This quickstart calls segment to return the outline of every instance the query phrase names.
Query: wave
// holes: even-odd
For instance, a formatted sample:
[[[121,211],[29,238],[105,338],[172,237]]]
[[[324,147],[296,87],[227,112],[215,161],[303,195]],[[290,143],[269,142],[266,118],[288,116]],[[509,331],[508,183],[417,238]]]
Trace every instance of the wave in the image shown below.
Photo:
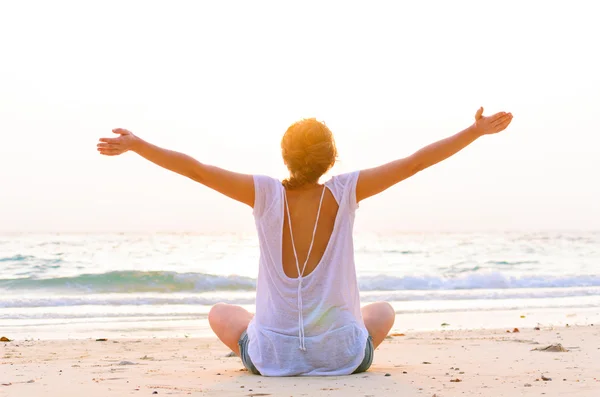
[[[18,254],[8,257],[0,257],[0,262],[21,262],[25,261],[34,260],[36,259],[35,256]]]
[[[573,288],[487,290],[421,291],[369,291],[361,293],[361,303],[368,303],[378,301],[403,302],[401,313],[409,310],[410,302],[417,304],[419,308],[413,310],[447,310],[448,302],[457,302],[462,301],[465,303],[457,303],[462,309],[466,310],[467,301],[502,301],[502,303],[475,304],[474,308],[478,308],[499,305],[503,308],[561,307],[565,306],[580,307],[588,306],[597,307],[600,300],[600,287],[581,287]],[[220,302],[241,305],[254,305],[256,300],[253,292],[233,294],[180,294],[162,295],[152,294],[134,296],[127,294],[72,296],[40,297],[42,296],[25,297],[5,296],[0,299],[0,308],[10,309],[23,308],[90,306],[119,306],[126,307],[139,306],[191,306],[194,314],[207,314],[209,309],[200,307],[208,307]],[[27,313],[19,311],[0,315],[0,319],[27,317],[37,315],[44,316],[44,313]],[[114,316],[129,316],[119,312],[97,313],[95,308],[93,312],[82,311],[83,315]],[[435,305],[425,309],[421,306],[425,302],[445,302],[447,305]],[[62,312],[51,314],[78,317],[79,313]],[[178,312],[171,309],[161,309],[167,311],[169,315],[174,315]],[[563,298],[553,302],[552,298]],[[146,312],[138,312],[147,316]]]
[[[139,306],[162,305],[180,305],[203,306],[211,306],[219,302],[222,302],[239,305],[251,305],[255,303],[254,295],[245,297],[196,297],[192,296],[184,297],[145,297],[141,296],[133,297],[126,296],[122,297],[105,298],[101,296],[89,297],[79,297],[31,298],[5,299],[0,299],[0,308],[19,308],[52,307],[87,306]]]
[[[514,266],[526,264],[538,264],[541,262],[537,261],[503,261],[505,260],[495,261],[491,260],[486,262],[486,264],[497,265]]]
[[[15,291],[40,291],[74,293],[134,293],[153,292],[157,293],[227,291],[255,291],[256,279],[233,275],[227,276],[199,273],[184,273],[161,271],[113,271],[108,273],[86,274],[70,277],[48,278],[31,277],[11,279],[0,279],[0,290]],[[411,291],[500,289],[545,288],[600,287],[600,275],[571,275],[561,276],[543,275],[537,276],[527,275],[519,276],[495,272],[478,272],[449,277],[426,275],[410,275],[399,277],[394,277],[387,275],[365,276],[358,278],[360,291]]]
[[[0,319],[11,320],[52,320],[102,319],[106,322],[111,319],[118,319],[122,322],[140,322],[152,319],[185,320],[199,320],[208,318],[208,313],[200,312],[164,313],[145,313],[132,312],[126,313],[76,313],[72,314],[71,313],[25,313],[14,315],[0,315]],[[499,307],[485,308],[476,307],[460,308],[421,308],[399,309],[394,310],[396,314],[418,314],[437,313],[441,314],[448,313],[465,313],[487,311],[485,312],[519,310],[530,310],[558,308],[564,310],[591,309],[596,308],[597,304],[593,304],[570,305],[558,305],[554,306],[542,305],[533,305],[525,307],[521,305],[512,305]],[[42,324],[21,324],[20,327],[29,326],[39,326]],[[63,324],[75,324],[71,321]],[[53,321],[51,325],[58,325]]]
[[[32,277],[13,279],[0,279],[0,289],[15,290],[36,290],[85,292],[94,293],[128,293],[151,292],[198,292],[224,290],[228,291],[243,290],[254,290],[256,283],[254,279],[240,276],[222,276],[199,273],[182,273],[162,271],[114,271],[106,273],[86,274],[70,277],[65,277],[41,279]]]
[[[479,272],[475,273],[465,274],[455,277],[445,277],[425,275],[417,276],[391,277],[387,275],[381,275],[359,278],[359,285],[361,290],[374,291],[419,290],[457,290],[480,289],[502,289],[525,288],[557,288],[580,287],[593,287],[600,286],[600,275],[572,275],[558,276],[546,275],[534,276],[530,275],[518,276],[496,272]]]
[[[0,270],[7,272],[12,271],[15,276],[32,276],[43,273],[53,269],[59,269],[64,262],[62,258],[40,258],[35,256],[29,255],[16,254],[11,256],[0,257],[0,264],[2,267]],[[59,253],[55,256],[60,256],[64,254]]]
[[[391,254],[410,255],[414,255],[423,254],[423,251],[409,250],[386,249],[372,249],[361,247],[356,250],[356,254]]]

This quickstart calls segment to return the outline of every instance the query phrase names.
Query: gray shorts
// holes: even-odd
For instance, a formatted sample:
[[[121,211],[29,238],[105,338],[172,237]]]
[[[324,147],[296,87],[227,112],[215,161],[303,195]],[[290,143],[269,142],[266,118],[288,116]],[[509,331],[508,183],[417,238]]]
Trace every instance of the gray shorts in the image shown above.
[[[240,352],[240,356],[243,364],[246,369],[253,374],[260,375],[260,372],[256,368],[249,357],[248,350],[249,338],[246,331],[244,331],[239,339],[238,344]],[[352,374],[355,374],[365,372],[369,369],[372,363],[374,354],[374,349],[373,340],[370,334],[367,339],[365,350],[365,356],[363,360],[360,365],[356,368]]]

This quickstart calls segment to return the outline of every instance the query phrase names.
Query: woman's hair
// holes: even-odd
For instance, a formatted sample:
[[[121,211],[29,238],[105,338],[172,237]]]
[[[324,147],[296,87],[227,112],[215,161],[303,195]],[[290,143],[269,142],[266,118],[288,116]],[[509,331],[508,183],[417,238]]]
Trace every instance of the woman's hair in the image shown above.
[[[337,151],[332,132],[329,129],[323,122],[319,122],[314,117],[296,122],[289,127],[282,138],[281,145],[283,160],[290,173],[290,177],[283,181],[283,185],[288,189],[294,189],[309,183],[317,183],[320,177],[328,171],[335,163],[337,156]]]

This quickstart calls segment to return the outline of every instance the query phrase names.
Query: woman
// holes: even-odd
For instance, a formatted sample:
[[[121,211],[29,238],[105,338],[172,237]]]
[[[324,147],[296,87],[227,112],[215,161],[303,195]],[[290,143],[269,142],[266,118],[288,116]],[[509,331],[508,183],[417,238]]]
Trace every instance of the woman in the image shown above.
[[[160,166],[190,178],[253,208],[260,246],[259,270],[256,292],[256,315],[240,307],[221,303],[214,306],[209,313],[210,326],[221,341],[240,356],[246,368],[253,373],[268,376],[318,375],[344,375],[366,371],[371,365],[374,351],[387,335],[394,323],[395,312],[387,302],[380,302],[367,305],[361,309],[354,262],[352,230],[355,212],[360,201],[380,193],[397,183],[455,154],[483,135],[500,132],[510,124],[513,115],[503,112],[484,118],[482,107],[476,112],[474,124],[453,136],[430,145],[407,157],[373,168],[336,176],[321,185],[318,180],[335,164],[337,152],[332,133],[324,124],[310,118],[295,123],[285,132],[281,144],[283,159],[291,175],[282,182],[266,176],[240,174],[204,164],[184,154],[160,148],[144,141],[125,129],[112,130],[120,137],[99,139],[98,150],[102,155],[118,155],[130,150]]]

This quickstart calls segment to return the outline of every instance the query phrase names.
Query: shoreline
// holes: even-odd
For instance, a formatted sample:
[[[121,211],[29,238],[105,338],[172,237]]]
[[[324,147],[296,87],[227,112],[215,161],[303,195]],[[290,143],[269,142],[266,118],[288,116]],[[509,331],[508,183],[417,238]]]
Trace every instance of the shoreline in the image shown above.
[[[596,396],[600,394],[600,351],[597,342],[600,336],[600,324],[584,326],[557,327],[547,326],[537,330],[522,326],[518,332],[509,332],[505,329],[487,330],[444,330],[432,332],[404,332],[402,336],[389,336],[376,351],[371,369],[363,374],[339,377],[321,377],[269,378],[249,375],[237,357],[227,357],[229,350],[214,337],[196,338],[134,338],[99,341],[92,339],[58,340],[18,340],[0,343],[0,396],[46,396],[50,397],[148,395],[156,394],[204,396],[280,396],[384,396],[391,395],[414,396],[498,396],[531,395],[561,396],[565,395]],[[570,351],[564,353],[531,350],[558,343]],[[544,382],[542,375],[553,380]]]
[[[52,319],[2,320],[0,327],[0,336],[4,335],[12,339],[73,340],[85,340],[93,337],[117,339],[146,338],[210,338],[214,336],[208,324],[207,315],[191,313],[185,316],[143,317],[107,318]],[[493,310],[411,313],[397,311],[396,320],[391,333],[438,332],[453,330],[464,331],[492,330],[519,328],[528,328],[553,326],[558,327],[569,325],[584,326],[591,324],[600,324],[600,307],[585,308],[551,307],[550,308]]]

